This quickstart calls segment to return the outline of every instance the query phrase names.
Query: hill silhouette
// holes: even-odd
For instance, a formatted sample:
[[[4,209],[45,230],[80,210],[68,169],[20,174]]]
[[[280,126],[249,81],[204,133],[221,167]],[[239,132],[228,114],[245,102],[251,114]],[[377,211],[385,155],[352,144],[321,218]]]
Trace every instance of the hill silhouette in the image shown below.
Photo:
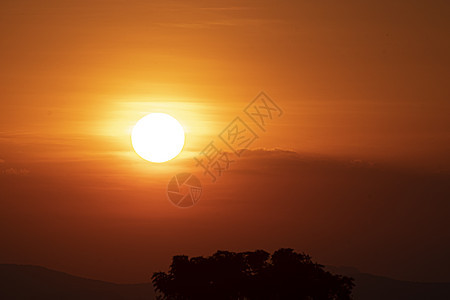
[[[43,299],[50,300],[54,299],[75,300],[144,300],[154,299],[154,292],[151,284],[118,284],[95,280],[87,279],[79,277],[37,266],[6,264],[0,264],[0,299],[8,300],[11,299],[17,300],[28,299]]]
[[[51,300],[60,300],[64,299],[71,300],[101,300],[106,299],[117,300],[121,299],[134,300],[143,299],[152,300],[156,298],[151,283],[135,284],[116,284],[103,281],[93,280],[79,277],[37,266],[8,264],[0,264],[0,300],[38,300],[42,299]],[[353,290],[353,300],[397,300],[401,299],[412,300],[439,300],[450,299],[450,283],[426,283],[402,281],[360,272],[357,269],[327,266],[327,270],[333,273],[343,274],[354,278],[356,284]]]
[[[421,299],[434,300],[443,300],[450,299],[450,283],[429,283],[415,282],[396,280],[387,277],[374,275],[360,272],[355,268],[343,267],[337,267],[327,266],[326,269],[333,273],[337,273],[352,277],[355,281],[355,287],[353,290],[353,298],[356,300],[397,300],[401,299],[408,300],[417,300]]]

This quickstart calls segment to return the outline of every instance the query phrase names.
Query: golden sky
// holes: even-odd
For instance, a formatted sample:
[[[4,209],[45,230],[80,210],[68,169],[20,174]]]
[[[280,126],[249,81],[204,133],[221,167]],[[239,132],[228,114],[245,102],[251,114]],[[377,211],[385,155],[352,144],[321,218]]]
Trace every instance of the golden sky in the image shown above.
[[[324,263],[353,265],[369,272],[416,280],[450,280],[448,257],[438,268],[423,271],[425,264],[407,265],[406,259],[418,259],[424,250],[441,262],[450,248],[448,233],[439,229],[448,225],[448,182],[450,170],[450,89],[447,81],[450,76],[450,7],[446,1],[378,1],[371,3],[356,1],[152,1],[130,0],[35,1],[7,0],[0,3],[0,242],[9,246],[0,250],[0,262],[39,264],[85,276],[123,282],[145,281],[154,269],[166,267],[172,254],[206,255],[220,248],[235,250],[289,246],[308,251]],[[205,193],[197,206],[187,210],[175,209],[166,198],[166,184],[178,172],[195,172],[193,157],[212,140],[262,91],[266,92],[285,111],[282,117],[273,121],[231,172],[214,184],[205,183]],[[130,143],[130,130],[139,119],[150,112],[165,112],[176,118],[186,130],[186,145],[179,157],[160,166],[146,162],[135,154]],[[391,254],[382,245],[395,245],[399,251]],[[401,271],[391,265],[405,258]],[[369,252],[379,260],[364,256]]]

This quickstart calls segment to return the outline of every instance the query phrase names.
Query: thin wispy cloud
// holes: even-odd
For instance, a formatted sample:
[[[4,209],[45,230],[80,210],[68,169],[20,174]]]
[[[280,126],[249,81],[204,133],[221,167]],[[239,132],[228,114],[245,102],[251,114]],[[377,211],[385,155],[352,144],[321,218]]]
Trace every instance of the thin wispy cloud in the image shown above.
[[[164,27],[186,28],[199,29],[203,28],[222,27],[238,27],[242,26],[246,27],[251,26],[260,26],[278,24],[286,23],[285,21],[274,19],[250,18],[232,18],[226,19],[226,18],[221,20],[207,21],[203,21],[191,23],[183,22],[161,23],[157,23],[156,25]]]
[[[9,169],[1,170],[0,171],[1,174],[17,176],[22,176],[27,175],[31,172],[30,171],[29,169],[17,168],[7,168]]]
[[[214,11],[240,11],[249,10],[253,10],[253,8],[247,7],[243,7],[235,6],[233,7],[204,7],[200,8],[201,10]]]

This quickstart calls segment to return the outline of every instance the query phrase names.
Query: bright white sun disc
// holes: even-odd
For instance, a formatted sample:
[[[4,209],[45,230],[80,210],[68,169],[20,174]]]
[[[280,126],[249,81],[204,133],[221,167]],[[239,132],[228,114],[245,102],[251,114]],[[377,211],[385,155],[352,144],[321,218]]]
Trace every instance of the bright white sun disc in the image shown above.
[[[185,137],[183,128],[177,120],[169,115],[162,113],[152,113],[139,120],[133,128],[131,138],[133,147],[136,153],[144,159],[153,162],[159,163],[167,161],[177,156],[181,151],[184,145]]]

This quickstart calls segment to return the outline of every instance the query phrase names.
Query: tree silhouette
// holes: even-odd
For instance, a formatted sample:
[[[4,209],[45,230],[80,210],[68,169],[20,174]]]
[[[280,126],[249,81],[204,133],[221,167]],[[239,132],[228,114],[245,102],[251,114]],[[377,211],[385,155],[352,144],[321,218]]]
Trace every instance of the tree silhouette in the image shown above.
[[[213,299],[222,300],[272,300],[276,299],[325,300],[346,300],[351,299],[351,291],[354,285],[352,278],[332,274],[324,270],[324,266],[313,262],[309,256],[303,253],[297,253],[292,249],[283,248],[276,251],[271,255],[267,252],[262,250],[238,253],[226,251],[218,251],[208,258],[200,257],[174,256],[168,273],[162,272],[153,273],[152,280],[153,284],[158,294],[158,299],[165,300],[209,300]]]

